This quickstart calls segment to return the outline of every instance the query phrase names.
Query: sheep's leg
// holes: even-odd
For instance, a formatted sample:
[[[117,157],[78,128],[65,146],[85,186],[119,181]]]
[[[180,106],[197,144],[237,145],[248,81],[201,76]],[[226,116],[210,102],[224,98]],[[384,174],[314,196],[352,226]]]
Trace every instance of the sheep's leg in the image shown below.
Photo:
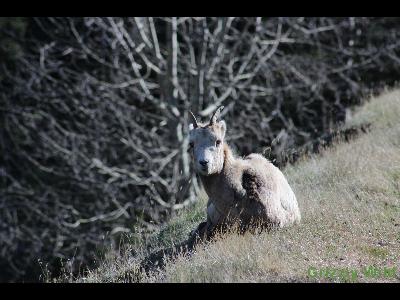
[[[218,211],[215,206],[210,199],[207,204],[207,220],[199,224],[196,229],[191,232],[189,236],[189,239],[193,245],[210,239],[214,234],[217,229],[220,228],[223,223],[224,218]]]
[[[223,222],[223,216],[220,214],[215,205],[210,199],[207,204],[207,221],[211,227],[214,227]]]

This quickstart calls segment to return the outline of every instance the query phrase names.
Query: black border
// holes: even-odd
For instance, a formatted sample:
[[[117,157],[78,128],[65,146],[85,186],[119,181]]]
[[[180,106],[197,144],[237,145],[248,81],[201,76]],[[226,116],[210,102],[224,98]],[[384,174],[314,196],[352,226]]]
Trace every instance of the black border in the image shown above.
[[[399,11],[394,0],[367,1],[347,0],[324,1],[320,0],[251,0],[242,1],[236,0],[227,1],[219,0],[210,1],[206,0],[199,1],[191,0],[164,0],[138,1],[130,0],[96,1],[92,0],[44,1],[34,1],[20,0],[3,2],[0,16],[155,16],[240,16],[244,17],[260,15],[265,16],[349,16],[390,16]]]

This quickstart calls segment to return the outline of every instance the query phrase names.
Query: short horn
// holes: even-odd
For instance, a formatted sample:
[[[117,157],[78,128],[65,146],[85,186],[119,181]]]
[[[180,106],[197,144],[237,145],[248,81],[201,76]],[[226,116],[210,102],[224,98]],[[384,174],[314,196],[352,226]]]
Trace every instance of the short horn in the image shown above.
[[[195,129],[196,127],[197,129],[198,125],[196,118],[192,112],[190,111],[189,111],[191,115],[193,120],[193,125]]]
[[[220,114],[224,107],[225,106],[222,106],[218,107],[212,116],[210,120],[210,121],[209,125],[213,125],[217,120],[219,118]]]

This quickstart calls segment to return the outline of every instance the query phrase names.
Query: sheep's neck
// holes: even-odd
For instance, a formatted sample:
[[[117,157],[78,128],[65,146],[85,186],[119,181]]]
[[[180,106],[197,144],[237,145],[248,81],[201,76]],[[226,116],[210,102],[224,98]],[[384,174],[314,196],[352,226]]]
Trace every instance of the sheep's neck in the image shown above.
[[[209,197],[211,197],[214,193],[215,189],[222,187],[220,186],[225,184],[225,177],[224,173],[226,173],[226,171],[232,167],[235,158],[234,157],[230,148],[227,143],[223,143],[223,151],[224,159],[223,166],[220,172],[211,175],[205,176],[200,175],[201,180],[206,191]]]

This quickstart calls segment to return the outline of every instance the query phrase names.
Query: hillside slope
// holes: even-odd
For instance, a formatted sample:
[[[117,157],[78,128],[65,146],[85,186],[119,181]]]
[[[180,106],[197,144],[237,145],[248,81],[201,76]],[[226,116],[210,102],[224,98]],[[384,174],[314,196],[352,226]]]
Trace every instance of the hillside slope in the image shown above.
[[[400,90],[394,90],[370,100],[362,107],[357,110],[345,126],[359,125],[367,122],[372,123],[370,131],[357,137],[348,143],[339,141],[332,147],[317,155],[303,159],[294,165],[286,167],[283,171],[297,196],[302,214],[302,223],[298,226],[274,232],[257,235],[247,234],[243,235],[229,234],[214,242],[198,248],[192,258],[180,257],[176,261],[167,263],[165,270],[147,276],[142,274],[140,281],[147,282],[296,282],[333,282],[354,281],[358,282],[391,281],[400,281]],[[158,233],[144,242],[132,237],[126,244],[128,250],[122,254],[111,252],[99,268],[77,280],[87,282],[129,281],[139,262],[148,252],[163,248],[184,240],[191,229],[204,218],[205,198],[204,194],[195,207],[183,211]],[[67,274],[63,280],[69,280]]]

